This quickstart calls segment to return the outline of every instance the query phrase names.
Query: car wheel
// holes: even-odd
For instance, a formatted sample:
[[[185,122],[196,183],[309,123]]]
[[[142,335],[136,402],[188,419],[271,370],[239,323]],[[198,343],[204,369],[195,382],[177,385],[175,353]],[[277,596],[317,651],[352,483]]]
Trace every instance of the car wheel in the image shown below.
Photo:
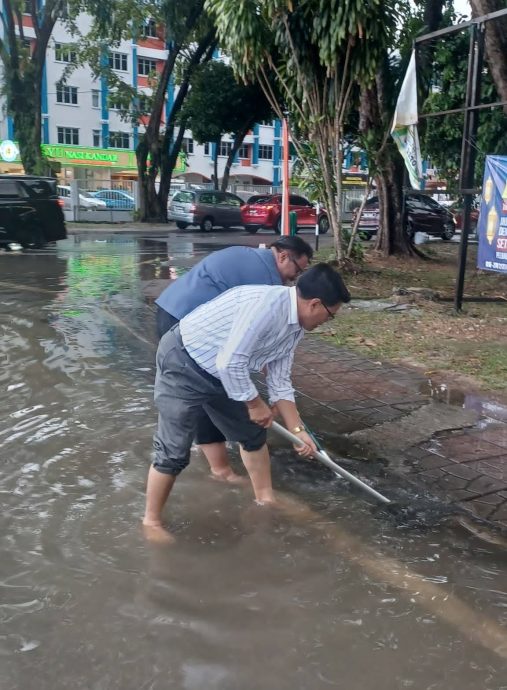
[[[252,234],[256,234],[260,228],[258,227],[260,226],[255,226],[253,227],[247,227],[246,229],[248,233]]]
[[[329,229],[329,220],[327,216],[321,216],[318,222],[319,234],[327,234],[327,233]]]
[[[414,241],[416,231],[412,222],[408,221],[406,228],[406,234],[408,239],[412,242]]]
[[[455,233],[455,229],[454,224],[449,223],[444,226],[444,229],[441,235],[441,238],[445,241],[450,241],[453,237]]]
[[[182,230],[186,229],[188,227],[188,223],[179,221],[177,221],[176,224],[177,228],[181,229]]]
[[[24,233],[24,237],[20,241],[21,246],[26,249],[29,248],[42,248],[45,244],[45,239],[43,231],[40,225],[34,224],[31,228]]]
[[[282,230],[282,220],[281,215],[277,220],[275,224],[274,229],[275,233],[280,234],[281,234]]]
[[[202,220],[200,227],[202,231],[207,233],[212,232],[213,228],[213,220],[211,217],[207,217]]]

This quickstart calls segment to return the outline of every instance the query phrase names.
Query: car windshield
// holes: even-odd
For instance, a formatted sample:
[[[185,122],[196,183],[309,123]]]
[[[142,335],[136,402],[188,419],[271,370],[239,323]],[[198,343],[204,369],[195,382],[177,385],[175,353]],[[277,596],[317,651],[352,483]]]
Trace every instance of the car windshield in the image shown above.
[[[89,198],[93,199],[95,198],[94,195],[87,191],[84,191],[84,190],[80,192],[81,196],[86,197],[84,198]]]
[[[193,192],[189,191],[180,191],[175,194],[173,198],[174,203],[175,202],[186,203],[191,203],[194,201],[195,195]]]
[[[261,196],[250,199],[248,203],[252,205],[257,204],[262,204],[274,200],[274,197],[267,195],[265,196]]]

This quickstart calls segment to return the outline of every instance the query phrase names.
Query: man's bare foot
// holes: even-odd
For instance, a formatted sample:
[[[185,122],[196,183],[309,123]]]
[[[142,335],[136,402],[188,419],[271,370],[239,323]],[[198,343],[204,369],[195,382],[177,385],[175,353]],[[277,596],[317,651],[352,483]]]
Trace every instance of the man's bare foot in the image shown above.
[[[144,535],[147,540],[154,543],[163,544],[171,544],[175,542],[175,539],[165,527],[159,522],[143,520],[142,526]]]
[[[212,479],[219,481],[242,485],[248,483],[249,481],[248,477],[242,476],[234,472],[231,467],[224,471],[216,472],[212,471],[210,475]]]

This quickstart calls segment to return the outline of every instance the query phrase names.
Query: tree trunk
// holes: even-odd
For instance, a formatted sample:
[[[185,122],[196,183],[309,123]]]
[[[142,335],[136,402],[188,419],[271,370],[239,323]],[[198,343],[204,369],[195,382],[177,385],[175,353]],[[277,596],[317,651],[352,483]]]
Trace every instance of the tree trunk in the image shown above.
[[[375,246],[385,256],[396,253],[401,254],[412,255],[416,253],[404,230],[401,214],[404,163],[395,145],[390,139],[387,122],[385,80],[383,71],[387,66],[386,62],[377,76],[376,82],[369,88],[361,90],[359,130],[368,135],[367,141],[371,142],[368,151],[370,162],[370,169],[374,169],[378,192],[380,212],[380,222]]]
[[[499,98],[502,102],[507,102],[507,17],[502,17],[485,23],[485,52],[491,75],[497,90]],[[503,9],[505,9],[505,0],[470,0],[473,16],[477,17]],[[504,114],[507,114],[507,105],[503,105]]]
[[[215,153],[214,158],[214,172],[213,176],[214,180],[213,179],[214,185],[214,189],[217,190],[219,189],[218,178],[218,156],[220,147],[221,139],[214,143],[216,143]]]
[[[379,251],[385,256],[397,254],[417,255],[406,231],[406,220],[402,215],[403,203],[402,196],[404,169],[403,162],[393,144],[385,147],[379,154],[377,161],[379,172],[376,178],[380,211],[380,226],[375,247]]]
[[[249,120],[240,131],[236,135],[230,152],[229,153],[225,166],[221,186],[221,190],[225,192],[228,186],[230,174],[230,170],[236,155],[240,148],[247,133],[252,127],[254,123],[250,120]]]
[[[176,118],[180,112],[189,88],[191,77],[196,67],[200,64],[205,63],[211,59],[216,45],[215,27],[208,33],[200,43],[194,52],[186,68],[168,118],[160,152],[160,182],[158,194],[158,206],[166,221],[167,217],[167,203],[173,171],[180,151],[185,129],[186,119],[180,121],[177,137],[173,140]]]
[[[180,124],[177,136],[170,150],[166,149],[166,145],[164,142],[161,166],[160,185],[158,195],[158,201],[161,209],[166,209],[165,220],[167,220],[167,207],[168,197],[170,189],[172,177],[172,173],[175,167],[186,127],[186,120],[183,120]],[[172,127],[172,132],[175,130]]]
[[[4,31],[0,40],[0,52],[3,63],[4,92],[7,100],[7,110],[13,119],[15,135],[19,145],[20,155],[26,174],[51,174],[51,168],[41,152],[41,100],[43,71],[47,47],[54,26],[61,10],[60,6],[55,3],[44,5],[40,12],[32,11],[32,20],[35,33],[35,40],[32,53],[29,58],[23,58],[19,50],[20,45],[25,39],[22,18],[18,8],[9,0],[4,0]]]

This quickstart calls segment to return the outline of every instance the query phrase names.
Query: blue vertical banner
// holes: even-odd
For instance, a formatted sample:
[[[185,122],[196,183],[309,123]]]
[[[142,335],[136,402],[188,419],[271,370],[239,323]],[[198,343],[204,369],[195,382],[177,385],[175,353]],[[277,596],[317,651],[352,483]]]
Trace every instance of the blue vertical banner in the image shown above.
[[[478,237],[479,241],[478,248],[477,267],[483,269],[507,274],[507,156],[487,156],[486,158],[480,212],[478,224]]]

